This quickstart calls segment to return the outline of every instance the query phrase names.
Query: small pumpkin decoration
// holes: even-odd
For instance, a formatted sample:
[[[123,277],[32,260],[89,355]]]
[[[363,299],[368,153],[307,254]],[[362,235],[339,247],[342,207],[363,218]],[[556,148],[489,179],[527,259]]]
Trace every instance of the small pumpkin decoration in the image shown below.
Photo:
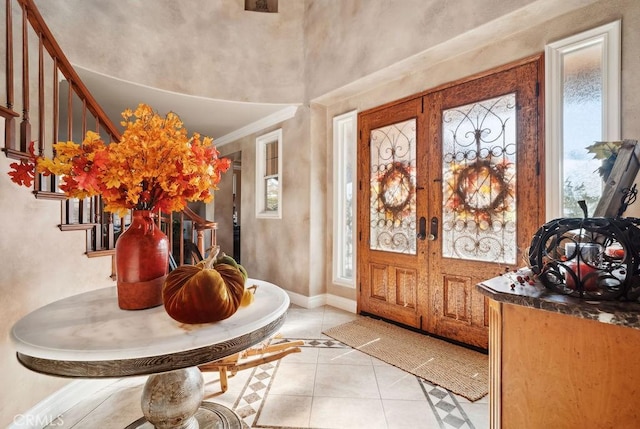
[[[182,265],[170,272],[164,283],[162,293],[164,307],[170,317],[180,322],[190,324],[215,322],[226,319],[234,314],[240,306],[245,290],[245,278],[243,273],[238,267],[228,263],[222,262],[217,258],[219,246],[210,253],[208,258],[195,265]]]
[[[258,287],[258,285],[253,285],[250,287],[246,288],[243,294],[243,295],[240,306],[242,307],[246,307],[253,303],[255,299],[255,293]]]

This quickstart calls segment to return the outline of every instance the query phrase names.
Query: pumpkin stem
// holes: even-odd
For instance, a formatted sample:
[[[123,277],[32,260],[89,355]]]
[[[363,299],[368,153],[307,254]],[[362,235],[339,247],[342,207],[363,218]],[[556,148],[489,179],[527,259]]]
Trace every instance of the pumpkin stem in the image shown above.
[[[205,264],[204,264],[206,269],[211,269],[213,265],[213,264],[217,257],[220,251],[220,247],[221,246],[217,245],[210,248],[210,252],[208,256],[205,260]]]

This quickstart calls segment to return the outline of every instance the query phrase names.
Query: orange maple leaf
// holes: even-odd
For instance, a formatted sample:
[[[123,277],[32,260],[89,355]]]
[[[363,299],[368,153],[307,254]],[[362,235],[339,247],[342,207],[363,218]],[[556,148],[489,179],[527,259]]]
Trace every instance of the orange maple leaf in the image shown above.
[[[10,166],[14,170],[8,172],[9,175],[14,183],[28,187],[32,186],[34,178],[35,165],[27,160],[23,159],[19,162],[11,163]]]
[[[11,163],[10,166],[13,170],[8,172],[9,175],[14,183],[28,187],[32,186],[35,175],[35,166],[37,161],[37,157],[35,153],[35,141],[30,141],[28,148],[29,157],[25,159],[21,159],[20,162]]]

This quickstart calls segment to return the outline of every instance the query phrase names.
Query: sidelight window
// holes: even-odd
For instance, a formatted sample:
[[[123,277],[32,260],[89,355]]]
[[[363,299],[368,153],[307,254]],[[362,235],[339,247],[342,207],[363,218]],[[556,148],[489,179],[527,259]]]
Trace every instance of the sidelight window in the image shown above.
[[[566,217],[582,217],[582,211],[577,202],[583,200],[587,203],[588,211],[592,215],[602,194],[604,183],[598,171],[602,162],[586,149],[597,141],[614,141],[620,139],[620,20],[558,41],[546,46],[546,73],[547,91],[546,98],[547,208],[547,218]]]
[[[333,263],[333,280],[336,283],[355,287],[354,279],[355,253],[355,236],[356,190],[354,185],[356,170],[356,141],[357,111],[352,111],[333,118],[333,157],[334,200]]]

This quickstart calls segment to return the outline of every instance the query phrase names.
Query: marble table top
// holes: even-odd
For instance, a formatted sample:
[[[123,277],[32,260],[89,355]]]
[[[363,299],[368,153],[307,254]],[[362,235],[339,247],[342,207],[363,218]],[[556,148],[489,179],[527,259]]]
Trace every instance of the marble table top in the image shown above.
[[[258,285],[254,302],[248,307],[241,307],[233,316],[218,322],[206,324],[183,324],[172,319],[162,306],[144,310],[121,310],[117,303],[116,287],[99,289],[62,299],[35,310],[18,321],[11,330],[11,337],[21,363],[30,369],[49,374],[76,377],[119,377],[129,375],[147,374],[199,365],[236,353],[260,342],[274,334],[284,321],[289,304],[289,297],[282,289],[266,281],[247,279],[247,286]]]
[[[532,274],[527,268],[516,271],[503,274],[482,282],[476,285],[477,290],[484,295],[496,301],[540,309],[611,324],[640,329],[640,303],[636,302],[610,301],[590,301],[556,293],[546,288],[539,281],[532,284],[517,282],[517,276],[524,276]]]

